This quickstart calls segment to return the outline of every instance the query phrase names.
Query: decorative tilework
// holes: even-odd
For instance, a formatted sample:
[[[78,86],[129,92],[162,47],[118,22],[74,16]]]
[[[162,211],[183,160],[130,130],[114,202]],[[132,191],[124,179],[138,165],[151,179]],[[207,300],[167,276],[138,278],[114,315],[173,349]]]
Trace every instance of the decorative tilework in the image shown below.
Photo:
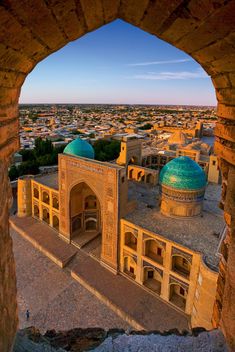
[[[181,156],[174,159],[165,165],[161,171],[160,176],[160,184],[171,187],[176,189],[187,190],[195,190],[204,188],[206,185],[206,177],[204,172],[200,166],[194,161],[190,158],[186,156]]]

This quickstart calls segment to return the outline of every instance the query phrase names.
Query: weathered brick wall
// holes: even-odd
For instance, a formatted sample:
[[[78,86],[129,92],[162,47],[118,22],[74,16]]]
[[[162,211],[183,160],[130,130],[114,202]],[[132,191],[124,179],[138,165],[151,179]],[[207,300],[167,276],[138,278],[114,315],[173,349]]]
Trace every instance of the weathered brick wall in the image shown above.
[[[0,208],[0,330],[0,351],[6,351],[10,350],[11,344],[16,330],[18,318],[17,317],[16,288],[15,266],[12,248],[12,241],[9,235],[8,212],[11,205],[11,190],[7,174],[7,165],[6,161],[2,160],[0,162],[0,183],[1,187]]]
[[[0,295],[0,348],[2,352],[7,351],[14,334],[17,322],[15,297],[16,291],[13,259],[7,221],[8,214],[7,205],[7,171],[6,164],[10,154],[18,149],[18,111],[17,104],[21,87],[27,74],[34,68],[36,64],[51,53],[59,49],[69,42],[119,17],[168,42],[187,53],[197,60],[212,78],[216,91],[219,121],[216,130],[216,148],[223,171],[223,203],[226,221],[229,227],[228,236],[229,247],[225,278],[224,293],[221,325],[231,345],[235,343],[234,339],[235,333],[235,273],[235,260],[234,205],[235,191],[234,187],[235,143],[235,23],[234,19],[235,7],[235,1],[211,0],[206,1],[188,0],[43,0],[2,0],[0,7],[0,148],[1,164],[0,171],[2,182],[0,183],[1,199],[0,215],[1,219],[0,250],[0,272],[2,276]],[[3,310],[5,315],[1,314]]]

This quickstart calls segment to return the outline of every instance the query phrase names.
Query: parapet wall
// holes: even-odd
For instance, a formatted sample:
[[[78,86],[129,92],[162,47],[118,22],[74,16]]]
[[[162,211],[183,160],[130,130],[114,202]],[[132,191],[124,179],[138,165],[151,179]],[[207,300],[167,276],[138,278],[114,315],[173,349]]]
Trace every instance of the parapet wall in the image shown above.
[[[193,329],[192,333],[184,332],[180,332],[176,329],[161,333],[158,331],[147,332],[149,331],[132,331],[126,332],[121,329],[113,329],[106,331],[100,328],[94,328],[82,329],[78,328],[67,331],[56,332],[55,330],[48,331],[43,335],[36,329],[31,327],[18,332],[13,352],[20,352],[25,351],[36,352],[40,351],[47,352],[55,352],[76,351],[81,352],[85,351],[108,352],[112,351],[119,352],[127,351],[134,352],[142,351],[151,352],[161,351],[162,352],[177,351],[206,352],[210,351],[223,352],[227,351],[225,340],[222,334],[219,330],[215,330],[208,332],[202,328]]]

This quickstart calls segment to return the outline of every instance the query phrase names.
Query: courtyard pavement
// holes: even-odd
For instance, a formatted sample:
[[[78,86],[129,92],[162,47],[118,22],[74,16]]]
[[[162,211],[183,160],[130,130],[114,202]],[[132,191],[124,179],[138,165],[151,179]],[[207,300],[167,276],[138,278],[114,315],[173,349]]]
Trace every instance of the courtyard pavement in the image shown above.
[[[90,327],[100,327],[107,329],[116,327],[126,329],[131,328],[128,324],[118,316],[109,308],[71,277],[67,271],[63,270],[35,248],[15,231],[11,230],[16,265],[18,297],[19,329],[29,326],[34,326],[38,328],[43,332],[48,329],[65,330],[71,329],[77,327],[85,328]],[[30,312],[30,318],[27,323],[25,314],[27,308]]]
[[[149,330],[168,330],[176,327],[180,330],[188,329],[188,320],[187,316],[126,278],[120,275],[115,275],[101,265],[82,250],[78,250],[76,254],[64,270],[58,268],[23,239],[19,239],[13,231],[13,237],[18,238],[18,246],[15,250],[17,266],[17,274],[19,290],[19,300],[21,321],[25,319],[24,312],[28,307],[35,312],[38,323],[52,328],[54,324],[62,324],[67,329],[76,326],[95,326],[93,324],[103,327],[107,323],[107,327],[128,327],[130,323],[134,328],[143,328]],[[43,234],[47,237],[53,232],[55,239],[54,253],[56,253],[56,244],[59,239],[59,253],[61,253],[61,246],[64,242],[58,238],[50,227],[31,218],[25,218],[16,221],[22,233],[27,233],[27,238],[31,235],[35,239]],[[26,242],[33,252],[30,256],[24,249]],[[48,244],[45,240],[43,253],[47,252]],[[38,223],[38,227],[30,226],[32,220]],[[116,312],[129,323],[129,324],[115,314],[112,310]],[[53,236],[51,236],[49,246],[53,245]],[[96,302],[97,308],[92,307],[91,302]],[[78,281],[81,285],[71,279],[71,275]],[[11,217],[11,224],[14,223],[14,217]],[[115,318],[109,320],[113,313]],[[107,308],[102,301],[111,308]],[[90,292],[95,293],[93,297]],[[62,313],[65,308],[66,313]],[[24,245],[19,244],[23,241]]]

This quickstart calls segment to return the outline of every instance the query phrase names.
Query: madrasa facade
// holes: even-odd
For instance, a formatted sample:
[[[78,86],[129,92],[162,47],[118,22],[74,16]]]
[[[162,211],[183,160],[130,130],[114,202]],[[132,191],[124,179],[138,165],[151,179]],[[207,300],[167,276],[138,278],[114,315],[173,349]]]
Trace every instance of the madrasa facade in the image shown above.
[[[43,222],[54,229],[55,236],[79,248],[90,248],[89,254],[95,257],[100,263],[115,274],[120,274],[154,295],[190,317],[192,326],[202,326],[210,330],[215,325],[212,318],[213,310],[217,300],[216,289],[218,276],[219,248],[225,228],[222,215],[215,205],[215,200],[220,197],[217,185],[208,184],[205,173],[195,161],[186,156],[177,157],[169,162],[159,171],[142,166],[141,144],[135,139],[130,138],[122,141],[120,154],[116,162],[102,162],[95,160],[93,146],[86,141],[78,138],[67,145],[58,158],[58,172],[46,175],[26,176],[18,179],[18,217],[32,216],[37,221]]]

